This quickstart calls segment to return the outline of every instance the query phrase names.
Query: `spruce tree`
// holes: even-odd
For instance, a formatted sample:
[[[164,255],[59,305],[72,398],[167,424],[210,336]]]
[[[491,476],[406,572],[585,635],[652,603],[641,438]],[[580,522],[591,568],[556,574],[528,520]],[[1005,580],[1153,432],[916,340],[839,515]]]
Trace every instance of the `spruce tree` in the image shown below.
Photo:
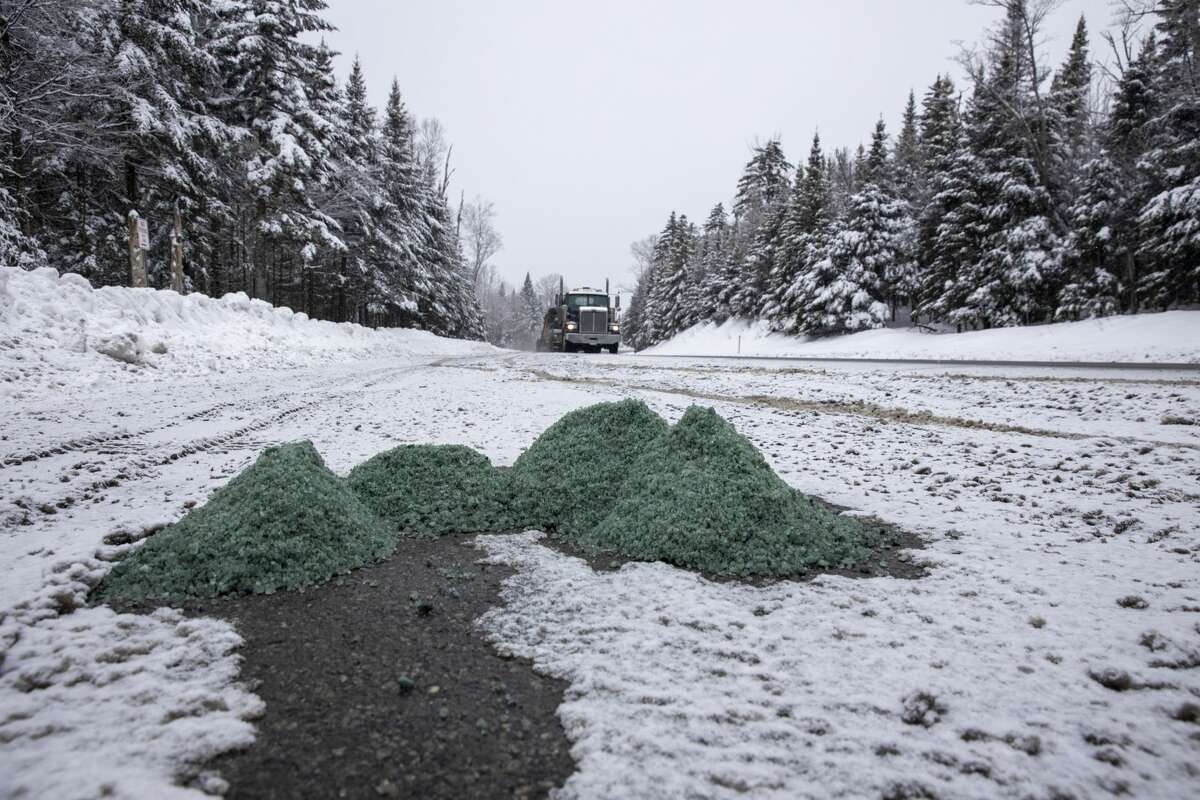
[[[930,321],[949,321],[952,313],[965,302],[968,286],[960,277],[981,255],[983,228],[982,211],[977,189],[981,168],[971,151],[959,114],[955,87],[949,76],[939,76],[923,98],[921,122],[922,160],[926,168],[928,200],[917,223],[917,259],[920,266],[916,281],[914,315]]]
[[[785,157],[779,140],[773,138],[764,145],[756,147],[739,180],[734,205],[744,252],[738,284],[729,301],[733,315],[750,317],[760,313],[767,290],[769,275],[774,265],[775,251],[788,192],[791,167]]]
[[[1060,292],[1055,316],[1056,320],[1071,320],[1115,314],[1119,311],[1120,286],[1115,270],[1120,262],[1122,241],[1114,236],[1111,224],[1123,199],[1120,174],[1113,162],[1104,154],[1085,165],[1080,178],[1078,195],[1068,214],[1072,227],[1065,254],[1070,278]]]
[[[1009,326],[1043,321],[1052,315],[1054,301],[1061,278],[1061,240],[1056,222],[1052,217],[1053,197],[1044,179],[1022,115],[1034,115],[1033,85],[1037,78],[1026,54],[1027,12],[1024,0],[1009,0],[1006,19],[995,37],[987,72],[975,75],[975,88],[967,121],[972,149],[981,167],[979,187],[982,220],[987,229],[980,256],[960,278],[967,281],[965,302],[949,315],[958,324],[975,327]]]
[[[520,309],[528,332],[532,333],[541,328],[542,316],[542,309],[533,286],[530,273],[527,271],[520,293]]]
[[[1144,160],[1150,172],[1149,184],[1153,193],[1138,215],[1142,234],[1141,251],[1154,270],[1141,277],[1140,294],[1148,305],[1164,309],[1175,303],[1193,303],[1200,299],[1200,65],[1200,0],[1162,0],[1155,8],[1159,16],[1153,82],[1158,99],[1158,113],[1150,120],[1151,146]]]
[[[884,326],[887,318],[887,308],[881,300],[880,282],[871,262],[872,251],[863,247],[863,239],[858,231],[844,227],[835,221],[822,236],[824,256],[817,259],[797,281],[796,298],[800,306],[800,331],[813,335],[823,335],[852,332]],[[863,218],[873,213],[863,206],[867,194],[857,193],[851,198],[851,208],[846,224],[864,227]]]
[[[315,190],[328,178],[331,120],[321,115],[316,99],[320,93],[313,80],[321,74],[322,46],[305,41],[303,37],[331,29],[320,14],[327,4],[322,0],[232,0],[219,7],[220,19],[213,48],[222,64],[226,88],[221,110],[227,122],[250,131],[236,166],[240,195],[253,198],[251,256],[254,269],[253,295],[262,298],[273,299],[278,289],[274,279],[283,263],[298,257],[308,264],[321,246],[341,247],[334,220],[314,205]]]
[[[898,196],[907,202],[915,215],[919,214],[925,202],[925,180],[920,125],[914,92],[910,91],[903,116],[902,125],[893,152],[894,176],[895,185]]]
[[[1154,80],[1153,66],[1157,44],[1152,32],[1143,43],[1139,52],[1126,66],[1117,84],[1110,113],[1101,134],[1105,152],[1117,171],[1117,180],[1121,189],[1119,202],[1111,209],[1110,227],[1121,263],[1115,268],[1121,282],[1121,307],[1128,312],[1137,312],[1141,306],[1141,277],[1154,258],[1142,252],[1138,216],[1153,193],[1152,177],[1147,173],[1152,167],[1144,158],[1150,148],[1153,128],[1150,123],[1159,113],[1160,101]]]
[[[780,232],[779,254],[773,279],[772,303],[769,316],[775,329],[794,332],[800,328],[803,308],[796,300],[795,286],[799,278],[824,256],[825,234],[828,223],[830,201],[826,162],[822,151],[819,133],[814,133],[807,164],[798,168],[792,194]]]
[[[1054,140],[1055,164],[1059,186],[1069,192],[1082,165],[1089,160],[1092,130],[1088,116],[1089,95],[1092,87],[1092,73],[1088,50],[1088,34],[1085,18],[1080,17],[1066,62],[1055,75],[1052,83],[1050,100],[1054,116],[1051,122]]]

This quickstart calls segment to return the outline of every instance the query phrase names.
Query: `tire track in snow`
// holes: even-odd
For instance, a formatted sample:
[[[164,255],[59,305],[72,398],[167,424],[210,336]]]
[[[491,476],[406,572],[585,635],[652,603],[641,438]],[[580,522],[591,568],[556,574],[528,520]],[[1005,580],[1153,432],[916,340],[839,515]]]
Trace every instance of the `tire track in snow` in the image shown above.
[[[195,417],[212,415],[229,408],[261,407],[265,404],[278,406],[280,402],[302,395],[318,395],[303,402],[295,403],[232,429],[201,437],[175,446],[166,453],[138,458],[136,449],[131,460],[107,465],[111,470],[106,477],[96,479],[57,499],[34,501],[33,506],[44,513],[56,513],[51,509],[66,509],[78,503],[93,499],[99,492],[120,486],[128,481],[149,477],[156,470],[188,457],[210,452],[218,452],[250,434],[268,429],[325,404],[379,385],[407,373],[417,372],[442,364],[436,363],[383,367],[350,376],[355,385],[346,386],[347,377],[341,376],[320,382],[300,392],[283,392],[261,397],[248,397],[241,401],[226,401],[198,412]],[[104,442],[125,441],[178,427],[189,419],[185,418],[118,437],[102,437]],[[340,385],[341,390],[327,391]]]
[[[1165,441],[1126,436],[1089,434],[939,415],[928,411],[913,411],[903,408],[883,406],[863,400],[841,402],[833,401],[802,400],[764,395],[736,396],[683,388],[598,378],[564,376],[533,368],[526,368],[526,372],[538,380],[574,384],[594,385],[670,394],[717,402],[767,407],[785,411],[809,411],[817,413],[867,417],[889,423],[923,426],[936,426],[1072,440],[1104,439],[1129,444],[1138,444],[1194,450],[1200,450],[1200,445],[1190,443]]]

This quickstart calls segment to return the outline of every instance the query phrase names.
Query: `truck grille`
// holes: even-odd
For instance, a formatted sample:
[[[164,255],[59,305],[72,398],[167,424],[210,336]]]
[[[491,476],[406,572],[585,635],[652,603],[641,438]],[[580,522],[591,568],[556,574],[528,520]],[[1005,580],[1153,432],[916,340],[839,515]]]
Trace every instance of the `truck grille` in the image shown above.
[[[580,310],[579,332],[592,334],[607,333],[607,319],[608,315],[607,310]]]

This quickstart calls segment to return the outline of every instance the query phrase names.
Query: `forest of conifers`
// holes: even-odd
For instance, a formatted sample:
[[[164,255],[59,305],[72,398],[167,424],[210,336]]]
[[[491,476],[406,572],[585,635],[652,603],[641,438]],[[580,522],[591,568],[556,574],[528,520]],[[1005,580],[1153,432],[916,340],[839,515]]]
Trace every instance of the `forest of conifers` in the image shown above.
[[[129,284],[128,215],[134,211],[149,224],[149,285],[165,287],[171,227],[177,206],[184,224],[186,288],[215,295],[237,290],[326,319],[421,327],[445,335],[480,339],[483,320],[458,239],[458,216],[447,200],[448,157],[440,127],[430,119],[418,125],[404,105],[396,82],[381,114],[370,105],[358,60],[344,85],[334,79],[334,54],[323,42],[325,0],[0,0],[0,265],[47,265],[86,276],[94,285]]]
[[[495,293],[486,259],[499,245],[487,205],[476,215],[492,242],[465,256],[461,212],[446,197],[451,170],[444,135],[434,119],[418,122],[405,107],[396,81],[382,111],[371,106],[358,60],[343,83],[336,80],[320,0],[0,0],[0,265],[53,266],[82,274],[96,285],[129,284],[128,221],[131,211],[148,221],[150,285],[166,286],[171,227],[177,207],[184,222],[186,289],[216,295],[237,290],[326,319],[419,327],[441,334],[526,346],[545,300],[529,286]],[[818,136],[794,170],[777,138],[756,147],[728,208],[718,203],[699,226],[673,213],[658,238],[625,317],[625,339],[637,348],[661,341],[699,321],[754,316],[787,333],[823,334],[879,327],[898,318],[961,329],[1017,325],[1168,308],[1200,302],[1200,0],[1123,0],[1125,11],[1105,35],[1104,67],[1095,67],[1084,20],[1060,64],[1046,64],[1043,28],[1055,0],[982,0],[997,11],[997,22],[977,51],[963,52],[958,78],[941,74],[919,97],[912,93],[894,136],[881,118],[867,147],[826,149]]]
[[[1200,302],[1200,0],[1152,0],[1118,3],[1119,19],[1105,37],[1109,62],[1103,74],[1094,74],[1086,23],[1082,18],[1063,64],[1051,69],[1044,62],[1042,37],[1052,0],[988,0],[999,19],[978,51],[963,52],[961,83],[939,75],[919,100],[911,93],[895,137],[880,119],[867,147],[827,152],[815,135],[807,159],[793,170],[777,138],[756,148],[739,181],[731,209],[717,204],[699,226],[673,212],[654,246],[624,321],[624,338],[638,348],[662,341],[700,321],[755,316],[783,332],[819,335],[885,326],[900,314],[919,322],[962,329],[1019,325],[1170,308]]]

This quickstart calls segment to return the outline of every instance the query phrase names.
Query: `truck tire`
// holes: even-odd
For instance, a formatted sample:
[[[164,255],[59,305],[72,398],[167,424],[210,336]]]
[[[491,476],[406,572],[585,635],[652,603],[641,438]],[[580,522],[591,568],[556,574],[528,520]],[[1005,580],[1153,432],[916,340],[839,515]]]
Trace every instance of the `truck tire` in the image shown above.
[[[609,345],[608,349],[611,354],[616,355],[619,350],[619,344],[614,344],[610,346]]]
[[[571,353],[575,352],[575,347],[572,343],[568,342],[563,342],[563,352],[567,353]]]

